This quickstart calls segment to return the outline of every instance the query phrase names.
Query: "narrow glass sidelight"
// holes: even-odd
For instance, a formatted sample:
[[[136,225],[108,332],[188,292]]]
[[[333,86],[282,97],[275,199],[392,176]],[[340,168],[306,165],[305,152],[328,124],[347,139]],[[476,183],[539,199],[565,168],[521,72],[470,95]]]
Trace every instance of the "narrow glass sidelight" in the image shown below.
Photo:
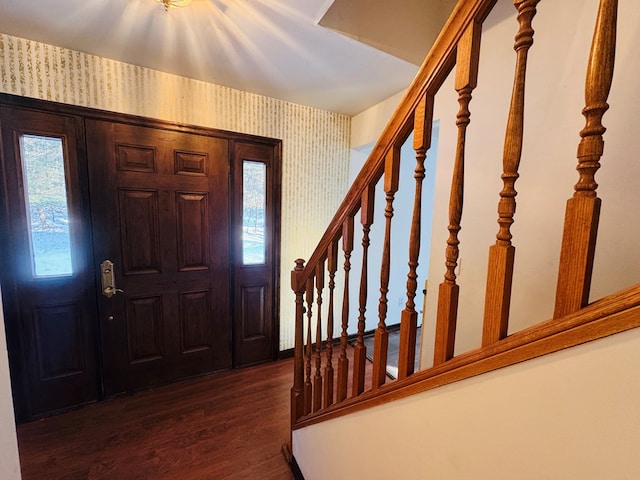
[[[243,265],[264,264],[266,248],[265,237],[266,207],[266,165],[260,162],[248,161],[243,161],[243,202],[242,225]]]
[[[72,276],[71,247],[63,144],[62,139],[58,138],[29,135],[21,135],[20,141],[27,220],[31,257],[32,273],[34,277]]]

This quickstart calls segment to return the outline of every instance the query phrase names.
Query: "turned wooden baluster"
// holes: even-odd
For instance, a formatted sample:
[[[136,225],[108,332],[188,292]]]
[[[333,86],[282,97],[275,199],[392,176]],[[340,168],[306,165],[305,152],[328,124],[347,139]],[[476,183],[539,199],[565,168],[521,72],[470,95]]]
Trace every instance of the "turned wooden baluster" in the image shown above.
[[[306,297],[307,329],[306,354],[305,357],[305,414],[311,413],[312,409],[312,397],[311,364],[313,346],[312,345],[312,337],[311,332],[313,312],[312,312],[314,293],[314,278],[310,276],[306,283]]]
[[[294,355],[294,383],[291,392],[291,425],[293,426],[301,416],[302,417],[305,413],[304,362],[304,290],[299,287],[300,275],[304,267],[304,259],[297,259],[295,262],[296,266],[291,273],[291,283],[295,293],[295,332]]]
[[[322,386],[323,382],[321,369],[322,341],[322,291],[324,287],[324,261],[320,261],[316,266],[315,275],[317,294],[316,338],[315,367],[315,374],[313,384],[313,411],[319,411],[322,407],[322,396],[323,390]]]
[[[425,176],[425,164],[426,155],[431,143],[432,120],[433,114],[433,96],[425,95],[421,100],[414,113],[414,149],[416,153],[416,167],[414,172],[415,184],[415,191],[409,247],[409,271],[407,275],[407,301],[401,316],[401,322],[398,367],[398,378],[404,378],[413,373],[414,369],[417,325],[417,314],[414,301],[417,289],[417,276],[418,259],[420,250],[421,224],[422,183]]]
[[[461,222],[463,206],[465,149],[466,132],[470,119],[469,105],[472,97],[472,93],[477,84],[477,79],[481,32],[481,24],[472,22],[463,35],[457,46],[457,55],[455,87],[458,93],[459,110],[457,115],[456,124],[458,128],[457,144],[449,206],[449,234],[446,250],[446,266],[447,270],[444,276],[444,281],[439,287],[434,356],[434,365],[440,364],[452,358],[454,353],[456,324],[459,293],[459,287],[456,282],[456,275],[455,270],[458,264],[459,250],[459,243],[458,234],[461,228]]]
[[[338,262],[338,243],[335,241],[330,244],[327,253],[327,257],[329,276],[329,303],[327,325],[326,360],[324,375],[324,403],[325,407],[330,406],[333,402],[333,378],[334,378],[332,358],[333,354],[334,307],[334,300],[335,278]]]
[[[368,250],[370,243],[370,239],[369,235],[371,226],[373,222],[375,187],[374,185],[368,185],[363,192],[361,199],[361,222],[363,230],[362,246],[363,248],[362,265],[359,294],[359,312],[356,344],[354,348],[354,364],[353,373],[352,396],[360,395],[364,390],[366,362],[366,347],[364,343],[364,333],[366,321],[366,308],[368,284],[367,285],[368,271]]]
[[[572,198],[567,201],[556,296],[554,318],[559,318],[576,311],[588,304],[601,201],[597,196],[595,174],[600,167],[600,161],[604,148],[603,134],[606,130],[602,123],[603,115],[609,107],[607,101],[613,77],[616,44],[617,0],[601,0],[592,42],[586,78],[585,93],[585,107],[582,112],[586,120],[586,125],[580,133],[581,139],[577,152],[579,179]]]
[[[342,247],[344,254],[344,269],[345,275],[342,308],[342,323],[340,352],[338,362],[338,370],[337,391],[336,398],[338,403],[345,400],[347,396],[348,375],[349,369],[349,362],[346,352],[348,344],[348,336],[349,310],[350,305],[349,298],[349,279],[351,267],[350,259],[353,250],[354,240],[354,216],[349,216],[344,222],[342,228]]]
[[[386,220],[381,269],[381,282],[378,312],[379,320],[375,333],[374,342],[374,357],[373,366],[372,389],[375,389],[384,384],[386,379],[386,372],[388,348],[388,333],[386,325],[387,310],[391,257],[391,223],[394,211],[393,206],[394,196],[398,189],[400,162],[400,148],[392,148],[388,153],[385,159],[384,186],[386,198],[385,216]]]
[[[490,247],[489,256],[482,341],[483,347],[506,337],[507,333],[515,248],[512,244],[510,228],[513,223],[516,206],[515,198],[517,194],[515,188],[522,151],[524,120],[524,103],[526,68],[528,51],[533,43],[534,32],[532,22],[539,0],[515,0],[514,4],[518,10],[519,30],[515,38],[514,48],[517,53],[515,76],[507,125],[503,157],[503,170],[502,179],[504,184],[498,205],[499,227],[496,243]]]

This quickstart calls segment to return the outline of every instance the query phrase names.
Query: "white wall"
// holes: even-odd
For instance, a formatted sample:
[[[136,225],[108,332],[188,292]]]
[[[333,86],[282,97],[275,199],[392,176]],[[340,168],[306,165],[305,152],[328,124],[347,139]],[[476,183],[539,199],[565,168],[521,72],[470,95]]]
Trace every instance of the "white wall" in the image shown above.
[[[0,303],[0,477],[4,480],[18,480],[21,478],[15,425],[14,420],[10,380],[5,336],[4,317],[1,302]]]
[[[425,478],[564,479],[640,478],[640,463],[635,450],[640,441],[640,413],[637,402],[640,386],[635,370],[639,359],[640,331],[633,331],[501,370],[440,389],[294,432],[294,452],[306,478]],[[578,133],[584,126],[584,80],[598,0],[566,0],[562,2],[540,2],[534,25],[536,36],[529,58],[524,150],[516,190],[518,203],[513,230],[516,260],[510,323],[510,333],[550,318],[552,314],[565,204],[578,178],[575,168]],[[485,23],[478,85],[471,103],[471,122],[467,138],[466,179],[465,200],[461,234],[459,281],[461,288],[456,346],[457,355],[480,345],[489,246],[495,243],[504,135],[516,56],[512,48],[517,25],[512,1],[500,0]],[[640,123],[639,97],[636,92],[640,60],[636,47],[640,42],[640,9],[632,2],[620,2],[616,69],[609,101],[611,108],[604,116],[606,150],[596,177],[603,202],[591,295],[591,301],[638,282],[640,219],[634,208],[640,204],[640,164],[635,157],[635,130]],[[447,235],[449,189],[455,149],[457,100],[452,75],[436,98],[435,117],[440,123],[429,278],[431,294],[423,330],[422,369],[431,365],[437,287],[444,275],[444,251]]]
[[[375,105],[357,115],[352,118],[350,140],[350,147],[353,149],[361,149],[367,146],[372,146],[375,141],[379,138],[381,133],[405,94],[403,90],[376,105]]]
[[[630,480],[640,478],[640,458],[636,449],[640,443],[640,412],[637,400],[640,395],[640,377],[635,373],[640,362],[640,328],[631,331],[466,380],[371,409],[295,431],[293,437],[293,451],[306,480],[359,478],[373,480],[399,479],[408,480],[604,480]]]

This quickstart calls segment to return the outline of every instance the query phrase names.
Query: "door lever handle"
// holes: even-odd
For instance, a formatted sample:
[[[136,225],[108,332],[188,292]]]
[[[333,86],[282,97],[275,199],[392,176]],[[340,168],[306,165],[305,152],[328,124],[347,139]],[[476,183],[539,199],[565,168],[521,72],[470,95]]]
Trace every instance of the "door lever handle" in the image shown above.
[[[125,292],[121,289],[109,286],[103,290],[103,294],[107,297],[109,298],[116,294],[117,293],[123,293]]]
[[[103,295],[109,298],[118,293],[124,293],[123,289],[116,288],[115,283],[114,265],[111,261],[107,259],[100,264],[101,269],[102,291]]]

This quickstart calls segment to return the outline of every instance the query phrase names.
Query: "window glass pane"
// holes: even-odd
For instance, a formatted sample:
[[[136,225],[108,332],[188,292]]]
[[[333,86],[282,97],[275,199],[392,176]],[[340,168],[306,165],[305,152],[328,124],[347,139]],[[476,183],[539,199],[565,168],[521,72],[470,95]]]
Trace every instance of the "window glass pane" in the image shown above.
[[[62,139],[56,138],[22,135],[21,140],[21,151],[25,188],[25,200],[28,219],[33,275],[37,277],[71,275],[72,271],[69,224]]]
[[[266,194],[266,165],[259,162],[243,161],[243,208],[242,221],[243,243],[243,264],[247,265],[254,264],[261,264],[265,263],[265,239],[264,235],[265,229]]]

